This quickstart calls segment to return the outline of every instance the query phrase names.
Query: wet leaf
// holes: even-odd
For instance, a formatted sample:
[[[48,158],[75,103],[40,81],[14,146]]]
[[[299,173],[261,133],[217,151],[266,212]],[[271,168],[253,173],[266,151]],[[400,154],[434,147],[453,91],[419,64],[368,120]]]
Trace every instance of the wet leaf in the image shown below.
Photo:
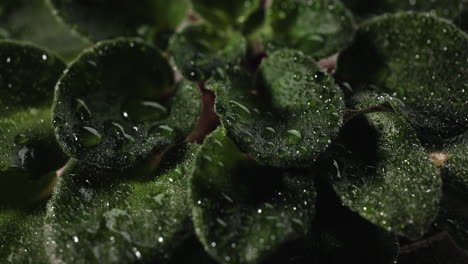
[[[72,160],[60,179],[56,190],[48,206],[45,231],[47,252],[52,262],[67,263],[167,263],[182,243],[194,233],[190,218],[190,209],[187,203],[187,174],[191,167],[193,156],[196,146],[183,146],[174,150],[160,163],[156,173],[151,173],[151,159],[123,172],[118,172],[97,168]]]
[[[120,36],[141,36],[145,37],[154,35],[158,33],[172,32],[181,22],[186,14],[188,6],[188,0],[141,0],[137,2],[129,2],[125,0],[78,1],[62,0],[49,0],[55,9],[55,13],[59,16],[67,23],[80,32],[93,40],[101,40],[108,39]]]
[[[66,159],[55,139],[54,133],[51,123],[51,114],[50,107],[52,103],[54,86],[65,66],[63,62],[53,54],[28,44],[6,41],[0,41],[0,48],[0,187],[0,206],[27,206],[47,195],[47,191],[55,178],[55,171],[65,163]]]
[[[135,40],[119,39],[120,40],[102,42],[84,53],[69,68],[57,85],[54,109],[54,124],[58,138],[65,151],[78,160],[104,168],[123,168],[131,166],[136,160],[146,157],[154,147],[164,147],[184,140],[195,125],[200,113],[200,92],[195,84],[184,81],[174,86],[172,69],[158,50]]]
[[[188,79],[198,81],[208,79],[212,73],[218,68],[223,68],[230,64],[238,64],[244,56],[246,52],[246,42],[244,38],[240,33],[233,31],[219,31],[215,28],[209,25],[203,24],[189,25],[181,32],[174,35],[170,42],[169,51],[173,57],[176,64],[184,76]]]
[[[26,0],[2,0],[0,3],[0,24],[6,30],[4,36],[8,39],[12,39],[22,41],[28,41],[53,51],[65,59],[70,60],[89,44],[87,41],[81,38],[69,30],[68,26],[55,18],[51,10],[47,4],[47,0],[38,0],[34,1]],[[1,30],[0,28],[0,35],[2,35]]]
[[[256,9],[259,6],[260,0],[238,0],[234,1],[230,0],[191,0],[194,10],[204,18],[208,22],[213,24],[220,28],[230,26],[234,27],[245,22],[248,18]]]
[[[11,210],[4,210],[0,212],[0,263],[7,263],[38,264],[44,264],[48,263],[46,255],[43,246],[44,240],[42,231],[45,208],[41,206],[41,207],[30,212]]]
[[[281,50],[270,55],[262,64],[255,83],[250,75],[243,70],[235,69],[207,82],[208,89],[214,90],[216,97],[216,112],[220,115],[222,123],[226,127],[228,134],[240,148],[262,164],[281,167],[303,167],[311,165],[318,154],[325,150],[337,133],[342,122],[344,104],[341,91],[331,78],[321,71],[314,61],[299,51],[287,50]]]
[[[316,58],[324,58],[338,52],[346,47],[351,43],[355,29],[354,20],[351,14],[340,1],[332,0],[317,0],[313,1],[305,0],[289,0],[285,1],[273,1],[268,18],[272,31],[274,41],[282,42],[294,48],[299,49],[305,53]]]
[[[350,106],[353,110],[362,111],[370,111],[382,109],[392,110],[397,112],[402,111],[405,106],[403,102],[396,98],[384,93],[380,94],[372,92],[360,92],[353,96],[349,101]]]
[[[408,116],[422,138],[431,138],[423,141],[435,142],[437,138],[445,138],[462,134],[468,127],[468,107],[467,100],[468,76],[467,72],[468,38],[466,34],[462,32],[449,22],[431,15],[407,12],[390,15],[384,15],[371,20],[363,24],[359,30],[352,46],[340,55],[338,59],[338,76],[349,81],[357,91],[362,87],[379,87],[379,93],[387,93],[403,101],[412,111]]]
[[[193,219],[197,235],[208,253],[220,263],[258,263],[285,243],[303,236],[309,232],[314,213],[315,193],[312,176],[303,171],[286,170],[261,166],[243,154],[226,135],[226,130],[222,126],[205,139],[205,142],[196,155],[194,168],[190,181],[190,202],[193,207]]]
[[[378,1],[368,0],[342,0],[343,3],[357,16],[362,19],[386,13],[393,13],[401,11],[406,11],[429,12],[445,18],[452,19],[456,17],[460,14],[464,0],[433,0],[429,1],[407,0],[382,0]]]
[[[431,162],[418,140],[410,125],[397,115],[390,112],[374,112],[358,116],[347,123],[341,133],[340,139],[333,149],[329,164],[329,171],[333,187],[344,204],[370,222],[387,230],[414,239],[421,237],[436,217],[439,209],[439,202],[441,198],[441,179],[439,171]]]

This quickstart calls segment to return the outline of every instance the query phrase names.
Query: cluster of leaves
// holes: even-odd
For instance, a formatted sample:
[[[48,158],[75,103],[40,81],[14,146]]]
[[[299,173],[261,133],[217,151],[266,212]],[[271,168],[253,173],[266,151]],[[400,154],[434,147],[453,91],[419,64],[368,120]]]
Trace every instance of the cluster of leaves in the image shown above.
[[[437,1],[295,0],[144,0],[138,1],[0,0],[0,81],[0,263],[187,263],[195,260],[199,263],[468,263],[468,62],[468,3],[464,0]]]

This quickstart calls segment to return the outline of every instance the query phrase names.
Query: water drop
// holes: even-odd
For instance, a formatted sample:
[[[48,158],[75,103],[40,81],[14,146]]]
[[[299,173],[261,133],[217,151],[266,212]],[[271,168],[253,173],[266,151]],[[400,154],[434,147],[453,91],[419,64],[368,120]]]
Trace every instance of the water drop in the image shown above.
[[[94,128],[87,126],[85,126],[80,129],[79,130],[77,137],[80,144],[86,147],[92,147],[100,144],[102,140],[102,138],[99,132]]]
[[[29,140],[29,139],[26,135],[19,133],[21,134],[16,135],[14,139],[15,144],[19,145],[27,143]]]
[[[135,122],[139,122],[158,121],[163,119],[167,117],[169,113],[168,108],[158,102],[154,101],[147,101],[149,100],[139,101],[132,100],[125,103],[122,107],[122,114],[124,118]]]
[[[300,132],[296,130],[288,130],[286,133],[286,141],[291,144],[297,144],[301,138],[302,136]]]

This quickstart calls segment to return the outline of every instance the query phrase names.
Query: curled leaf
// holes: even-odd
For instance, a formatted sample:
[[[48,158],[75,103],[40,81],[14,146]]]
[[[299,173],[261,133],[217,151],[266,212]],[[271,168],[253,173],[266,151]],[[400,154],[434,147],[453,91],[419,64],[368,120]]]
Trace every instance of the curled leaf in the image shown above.
[[[338,52],[346,47],[351,43],[355,29],[354,20],[351,14],[340,1],[332,0],[316,0],[312,1],[306,0],[275,0],[269,10],[268,20],[272,30],[274,40],[284,43],[302,51],[307,54],[316,58],[324,58]]]
[[[468,76],[467,72],[468,38],[466,34],[447,21],[428,14],[421,14],[410,12],[406,12],[377,17],[362,24],[351,47],[341,53],[338,59],[338,70],[337,75],[347,80],[358,90],[362,87],[377,87],[379,93],[387,93],[403,101],[412,111],[407,116],[423,137],[430,138],[444,138],[458,135],[464,132],[468,127],[468,106],[467,102]]]
[[[337,133],[342,123],[344,104],[341,91],[331,78],[321,71],[314,61],[299,51],[289,50],[282,50],[274,53],[264,60],[261,66],[255,82],[249,74],[242,70],[235,68],[226,74],[222,74],[206,83],[208,88],[214,90],[216,97],[216,111],[220,116],[228,134],[240,148],[262,164],[281,167],[302,167],[309,166],[320,153],[325,150]]]
[[[50,107],[52,103],[54,86],[65,66],[63,62],[53,54],[31,45],[7,41],[0,41],[0,156],[0,206],[26,206],[47,196],[48,190],[55,180],[55,171],[65,163],[66,159],[55,139],[54,132],[52,126]]]
[[[61,17],[62,19],[80,32],[94,40],[101,40],[108,39],[120,36],[145,36],[162,32],[172,32],[181,22],[184,18],[186,14],[188,6],[188,0],[141,0],[137,2],[130,2],[123,0],[83,1],[55,0],[49,0],[52,5],[55,9],[54,13]]]
[[[101,42],[92,49],[85,52],[71,65],[57,85],[54,108],[54,124],[59,141],[66,152],[73,157],[83,162],[105,168],[123,168],[131,166],[138,159],[146,157],[154,147],[164,147],[184,140],[195,125],[200,113],[200,92],[195,84],[184,81],[174,86],[172,69],[160,52],[154,48],[134,40],[119,39],[119,40]]]
[[[441,178],[438,170],[430,161],[410,125],[394,113],[388,112],[374,112],[358,116],[347,123],[341,133],[340,141],[334,147],[329,165],[332,185],[344,204],[370,222],[387,230],[414,239],[421,237],[426,231],[437,215],[441,196]]]
[[[224,128],[220,127],[206,138],[203,145],[196,154],[195,162],[190,181],[190,202],[193,209],[193,219],[197,235],[208,253],[220,263],[258,263],[286,242],[302,237],[310,231],[310,223],[314,215],[315,191],[312,177],[303,171],[286,170],[261,166],[244,155],[227,136]]]
[[[188,172],[191,168],[195,146],[179,148],[164,157],[155,173],[150,173],[152,160],[146,161],[133,168],[123,172],[119,172],[96,168],[77,161],[71,161],[60,179],[56,190],[48,206],[45,231],[47,252],[51,262],[66,263],[155,263],[168,263],[176,251],[193,232],[190,217],[190,209],[187,204],[187,182]]]
[[[188,79],[198,81],[205,80],[209,78],[212,72],[219,68],[223,68],[230,64],[238,64],[246,52],[246,42],[244,38],[240,33],[233,31],[219,31],[214,27],[204,24],[189,25],[181,32],[174,35],[170,42],[169,51],[173,57],[176,64],[184,76]]]

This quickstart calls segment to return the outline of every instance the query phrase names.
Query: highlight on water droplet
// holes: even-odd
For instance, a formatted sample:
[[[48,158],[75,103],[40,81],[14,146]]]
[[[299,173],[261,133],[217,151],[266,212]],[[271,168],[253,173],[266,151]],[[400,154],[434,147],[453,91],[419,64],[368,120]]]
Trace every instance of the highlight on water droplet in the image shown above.
[[[87,126],[83,126],[85,127],[80,128],[78,134],[76,135],[78,140],[80,144],[86,147],[92,147],[100,144],[102,140],[102,138],[99,132],[94,128]]]

